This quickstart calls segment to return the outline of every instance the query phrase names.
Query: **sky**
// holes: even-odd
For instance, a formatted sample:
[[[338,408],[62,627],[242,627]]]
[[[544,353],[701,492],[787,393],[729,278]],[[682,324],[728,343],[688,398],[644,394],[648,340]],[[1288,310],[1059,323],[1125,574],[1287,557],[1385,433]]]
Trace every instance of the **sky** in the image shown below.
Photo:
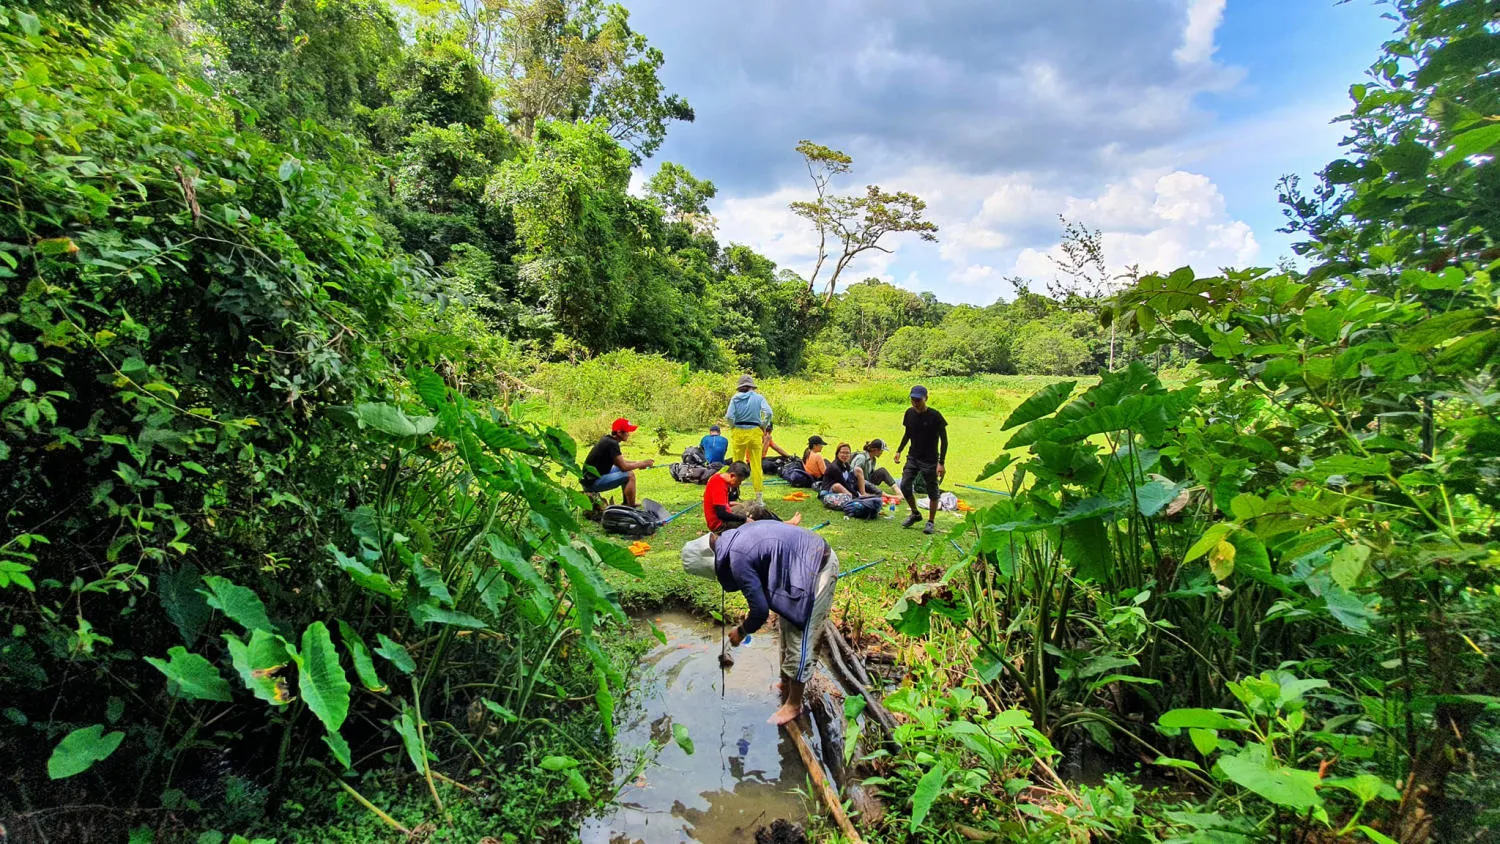
[[[744,243],[805,277],[812,271],[817,243],[809,224],[789,213],[788,202],[813,197],[813,187],[795,145],[806,138],[851,154],[854,170],[833,185],[840,193],[859,192],[868,184],[914,193],[928,202],[927,216],[940,227],[937,244],[895,234],[880,242],[892,253],[866,252],[841,277],[840,286],[872,276],[949,301],[986,304],[1015,295],[1007,277],[1022,276],[1040,291],[1054,278],[1061,214],[1101,231],[1110,270],[1169,271],[1186,264],[1205,274],[1223,267],[1271,266],[1291,254],[1274,186],[1283,173],[1310,176],[1337,156],[1350,85],[1361,81],[1393,27],[1374,0],[762,0],[750,3],[716,3],[699,0],[626,0],[633,27],[664,52],[663,83],[694,106],[695,122],[672,124],[666,141],[636,180],[671,160],[719,187],[712,205],[721,242]]]

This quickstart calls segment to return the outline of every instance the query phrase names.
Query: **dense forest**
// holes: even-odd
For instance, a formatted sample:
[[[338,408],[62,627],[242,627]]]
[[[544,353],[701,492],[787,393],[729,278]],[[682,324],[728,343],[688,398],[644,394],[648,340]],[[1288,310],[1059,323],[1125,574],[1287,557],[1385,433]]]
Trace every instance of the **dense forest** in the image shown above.
[[[1051,384],[1008,415],[1006,451],[981,475],[1012,493],[941,539],[963,559],[908,586],[888,618],[896,634],[926,639],[933,659],[886,702],[903,720],[896,749],[871,760],[893,810],[871,840],[1478,841],[1500,763],[1499,392],[1500,296],[1492,281],[1500,246],[1500,60],[1494,0],[1394,0],[1395,34],[1353,96],[1344,159],[1279,189],[1308,273],[1248,269],[1204,279],[1187,270],[1106,280],[1096,231],[1062,220],[1071,249],[1055,283],[979,308],[839,274],[870,238],[938,238],[919,197],[875,188],[841,196],[850,157],[809,141],[793,150],[815,175],[798,212],[828,247],[805,276],[716,235],[711,177],[651,157],[693,107],[661,85],[662,56],[617,5],[588,0],[387,4],[381,0],[20,1],[0,9],[0,207],[0,608],[0,745],[8,759],[0,818],[18,840],[195,840],[204,830],[295,838],[341,812],[369,813],[394,834],[417,834],[373,793],[411,795],[444,830],[477,816],[506,840],[569,840],[579,811],[610,797],[615,709],[635,644],[608,577],[641,575],[641,561],[583,524],[577,445],[565,429],[512,413],[511,399],[590,359],[696,397],[672,425],[697,426],[730,373],[827,378],[884,366],[939,377],[986,373],[1097,377]],[[1057,778],[1057,750],[1086,740],[1176,781],[1170,808],[1154,809],[1139,776],[1081,788]]]

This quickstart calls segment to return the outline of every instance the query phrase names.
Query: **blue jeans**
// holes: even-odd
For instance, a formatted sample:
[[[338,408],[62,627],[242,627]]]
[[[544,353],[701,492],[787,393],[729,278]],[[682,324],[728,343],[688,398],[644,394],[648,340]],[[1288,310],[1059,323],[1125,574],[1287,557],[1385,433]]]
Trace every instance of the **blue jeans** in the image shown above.
[[[630,472],[614,469],[598,478],[583,480],[583,487],[585,492],[597,494],[617,489],[624,486],[630,480]]]

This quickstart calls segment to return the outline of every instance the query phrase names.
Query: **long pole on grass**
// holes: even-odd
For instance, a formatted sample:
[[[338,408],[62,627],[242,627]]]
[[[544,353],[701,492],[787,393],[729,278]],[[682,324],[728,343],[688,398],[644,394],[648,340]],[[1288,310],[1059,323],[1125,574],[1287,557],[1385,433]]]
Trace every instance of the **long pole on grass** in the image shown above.
[[[842,573],[837,576],[837,580],[854,575],[883,562],[888,558],[881,558],[874,561],[860,566],[848,572]]]
[[[965,484],[958,484],[954,486],[962,488],[978,491],[986,493],[1000,495],[1010,497],[1011,493],[1005,491],[986,488]]]
[[[671,515],[660,524],[664,525],[669,523],[678,517],[702,505],[692,504],[680,511]]]

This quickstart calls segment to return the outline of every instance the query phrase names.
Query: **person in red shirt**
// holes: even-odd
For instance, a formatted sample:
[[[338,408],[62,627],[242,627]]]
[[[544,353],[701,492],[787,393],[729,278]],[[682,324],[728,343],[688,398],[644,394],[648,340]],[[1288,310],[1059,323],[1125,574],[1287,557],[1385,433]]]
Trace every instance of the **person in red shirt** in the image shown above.
[[[711,478],[705,488],[703,507],[706,525],[709,531],[716,534],[754,520],[781,520],[764,505],[748,505],[742,502],[731,504],[730,497],[731,490],[738,489],[750,475],[750,467],[743,462],[735,462]],[[789,521],[793,524],[799,524],[801,515],[799,512]]]

